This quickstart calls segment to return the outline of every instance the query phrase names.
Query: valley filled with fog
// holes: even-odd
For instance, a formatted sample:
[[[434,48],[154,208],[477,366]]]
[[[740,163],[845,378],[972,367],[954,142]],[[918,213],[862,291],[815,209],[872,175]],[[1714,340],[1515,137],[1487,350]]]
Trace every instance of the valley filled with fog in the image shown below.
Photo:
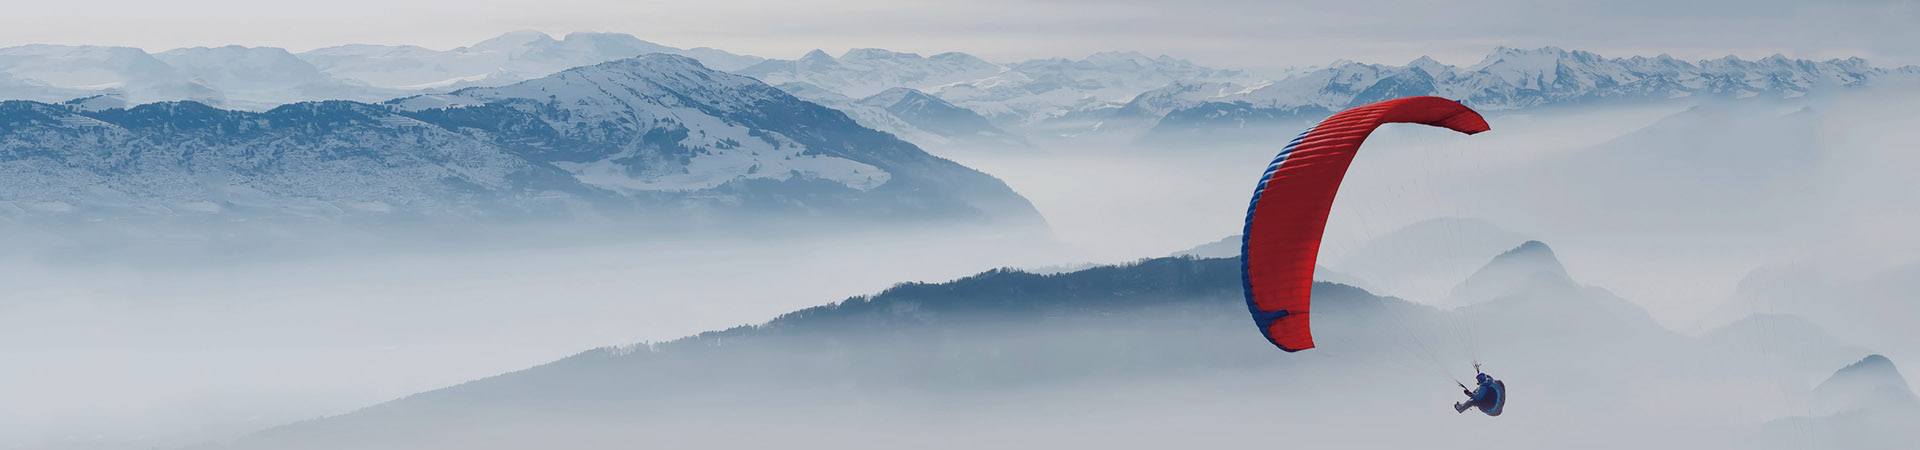
[[[46,186],[47,198],[3,199],[0,246],[0,447],[82,449],[159,448],[522,448],[739,447],[796,441],[836,448],[1213,447],[1272,441],[1303,446],[1485,448],[1474,436],[1501,432],[1500,448],[1613,448],[1657,442],[1673,447],[1805,448],[1809,440],[1850,448],[1909,442],[1916,409],[1885,389],[1920,383],[1920,337],[1906,323],[1920,316],[1920,189],[1916,184],[1920,86],[1898,83],[1740,95],[1537,104],[1481,100],[1493,131],[1473,136],[1405,124],[1380,129],[1354,162],[1329,219],[1317,278],[1332,298],[1321,348],[1291,355],[1270,349],[1246,320],[1235,263],[1249,195],[1274,154],[1328,106],[1365,99],[1363,87],[1399,82],[1443,91],[1498,77],[1498,58],[1553,56],[1592,64],[1592,53],[1500,49],[1473,72],[1424,59],[1403,66],[1335,65],[1320,70],[1370,74],[1350,98],[1297,100],[1259,75],[1114,54],[998,65],[964,55],[923,57],[955,73],[890,77],[873,61],[919,55],[849,51],[849,72],[805,72],[806,62],[654,47],[583,33],[661,55],[604,63],[600,54],[511,63],[494,79],[422,88],[329,80],[368,115],[315,119],[396,147],[436,152],[429,171],[386,174],[392,185],[318,184],[338,200],[291,195],[279,177],[402,168],[422,157],[406,153],[338,156],[325,171],[242,173],[253,161],[214,166],[264,195],[239,200],[175,173],[128,174],[90,157],[0,167],[46,180],[0,185],[9,194]],[[143,130],[132,109],[12,102],[4,112],[43,129],[20,139],[118,139]],[[1211,85],[1167,90],[1169,104],[1145,102],[1163,78],[1024,97],[1006,93],[1043,69],[1099,81],[1116,61],[1156,65],[1159,76]],[[1445,413],[1476,359],[1517,386],[1513,412],[1495,419]],[[235,129],[279,126],[290,112],[179,112],[140,112],[180,123],[212,117]],[[524,124],[596,115],[667,128],[547,132]],[[1137,109],[1189,118],[1234,104],[1244,107],[1222,123],[1155,122],[1123,114]],[[381,73],[341,48],[328,71]],[[585,87],[662,87],[610,103]],[[632,152],[609,142],[660,139],[678,130],[660,153]],[[581,96],[563,112],[514,89]],[[232,137],[231,149],[306,138],[288,134]],[[493,68],[479,45],[437,57]],[[583,157],[550,150],[567,144],[612,149]],[[58,177],[83,163],[100,166],[84,182]],[[518,35],[534,44],[574,50],[593,46]],[[146,199],[127,186],[158,186],[170,194]],[[168,100],[159,90],[100,94]],[[675,177],[694,181],[668,188],[637,184]],[[762,425],[758,434],[733,433],[740,421]],[[178,138],[188,147],[228,136]]]

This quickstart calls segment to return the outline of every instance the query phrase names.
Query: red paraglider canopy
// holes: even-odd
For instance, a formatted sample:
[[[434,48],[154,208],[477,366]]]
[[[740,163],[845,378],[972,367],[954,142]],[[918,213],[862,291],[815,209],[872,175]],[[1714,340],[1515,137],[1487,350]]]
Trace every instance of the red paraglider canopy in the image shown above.
[[[1335,114],[1293,140],[1267,168],[1251,201],[1243,236],[1243,285],[1248,306],[1259,328],[1273,344],[1290,353],[1315,347],[1309,325],[1312,279],[1324,229],[1336,192],[1362,142],[1379,126],[1388,123],[1412,123],[1441,127],[1472,135],[1491,128],[1477,112],[1457,102],[1439,97],[1408,97],[1359,106]]]

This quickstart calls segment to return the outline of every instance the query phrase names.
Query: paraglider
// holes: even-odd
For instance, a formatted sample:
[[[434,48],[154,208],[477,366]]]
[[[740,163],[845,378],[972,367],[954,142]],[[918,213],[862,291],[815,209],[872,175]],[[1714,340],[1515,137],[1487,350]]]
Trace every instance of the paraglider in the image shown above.
[[[1377,127],[1389,123],[1411,123],[1445,128],[1471,135],[1491,129],[1480,114],[1457,102],[1437,97],[1408,97],[1364,105],[1336,113],[1291,141],[1267,167],[1250,202],[1242,241],[1242,281],[1247,306],[1258,328],[1270,343],[1290,353],[1315,348],[1310,322],[1314,270],[1331,206],[1348,169],[1363,142]],[[1506,396],[1504,383],[1482,372],[1475,362],[1477,388],[1471,391],[1460,385],[1470,400],[1453,404],[1457,414],[1473,407],[1492,417],[1502,413]]]
[[[1504,382],[1496,379],[1484,373],[1478,373],[1476,377],[1477,385],[1474,390],[1466,390],[1463,386],[1463,393],[1469,397],[1468,401],[1455,403],[1454,408],[1458,414],[1468,409],[1477,408],[1488,416],[1498,416],[1502,413],[1506,397]]]
[[[1410,123],[1440,127],[1468,134],[1487,131],[1490,127],[1478,113],[1455,101],[1437,97],[1409,97],[1363,105],[1333,115],[1291,141],[1268,166],[1257,187],[1248,209],[1242,244],[1242,279],[1246,303],[1258,327],[1270,343],[1290,353],[1315,347],[1310,325],[1312,279],[1326,221],[1339,186],[1363,141],[1379,126],[1389,123]]]

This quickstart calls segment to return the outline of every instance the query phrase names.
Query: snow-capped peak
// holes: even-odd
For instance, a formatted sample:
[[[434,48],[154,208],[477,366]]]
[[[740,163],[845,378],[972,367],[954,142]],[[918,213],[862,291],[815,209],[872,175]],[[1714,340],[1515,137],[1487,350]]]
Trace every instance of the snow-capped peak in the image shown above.
[[[1470,71],[1480,69],[1492,64],[1503,60],[1522,59],[1557,58],[1569,55],[1570,51],[1554,46],[1547,46],[1529,49],[1501,46],[1497,46],[1479,63],[1466,69]]]
[[[442,51],[415,46],[348,44],[295,54],[279,48],[233,46],[180,48],[151,55],[137,48],[34,44],[0,49],[0,99],[27,99],[53,102],[104,94],[116,94],[134,103],[190,100],[228,108],[265,110],[284,103],[317,100],[377,101],[418,93],[450,90],[472,86],[498,86],[541,77],[565,69],[649,53],[671,53],[694,57],[711,67],[733,69],[756,63],[761,59],[710,49],[680,50],[616,33],[578,32],[557,40],[543,32],[529,30],[508,33],[468,46]]]
[[[191,77],[140,49],[127,47],[81,46],[31,44],[17,47],[0,48],[0,72],[5,72],[17,79],[34,81],[43,86],[64,91],[81,91],[93,94],[117,92],[136,103],[187,99],[213,103],[221,103],[221,93],[195,81]]]
[[[955,104],[1004,121],[1022,123],[1032,123],[1092,111],[1120,108],[1144,93],[1177,81],[1210,82],[1250,82],[1244,72],[1209,68],[1167,56],[1149,57],[1139,52],[1097,52],[1079,61],[1062,58],[1038,59],[1009,64],[1006,71],[990,77],[938,87],[936,95]]]
[[[1081,60],[1086,63],[1101,65],[1130,64],[1142,66],[1150,66],[1156,63],[1155,59],[1137,51],[1106,51],[1092,54]]]
[[[749,78],[710,70],[694,59],[682,56],[656,53],[569,69],[550,76],[501,87],[469,88],[454,92],[449,96],[481,99],[504,98],[548,98],[561,108],[574,109],[624,98],[674,93],[679,98],[689,98],[707,102],[712,106],[736,105],[761,99],[778,91]]]
[[[893,88],[929,89],[952,83],[978,79],[1000,73],[1003,68],[961,53],[944,53],[928,58],[917,54],[869,48],[847,50],[839,59],[815,49],[795,61],[769,60],[734,72],[775,84],[804,82],[851,97],[865,97]]]
[[[888,50],[875,48],[853,48],[843,53],[839,58],[843,60],[852,59],[890,59],[901,58],[918,59],[922,57],[918,54],[906,52],[896,52]]]
[[[1878,77],[1897,77],[1916,72],[1912,69],[1879,70],[1861,58],[1821,61],[1799,60],[1777,55],[1750,62],[1733,56],[1690,63],[1665,55],[1653,57],[1607,58],[1590,52],[1550,47],[1526,49],[1499,46],[1473,67],[1454,68],[1423,57],[1402,66],[1380,66],[1344,61],[1293,75],[1246,93],[1209,100],[1225,104],[1243,104],[1249,114],[1277,117],[1321,114],[1380,99],[1416,95],[1433,95],[1462,100],[1482,111],[1519,109],[1566,102],[1627,99],[1655,101],[1699,95],[1740,97],[1766,93],[1783,96],[1801,95],[1814,90],[1863,85]],[[1182,107],[1197,113],[1180,115],[1177,127],[1197,126],[1210,121],[1243,122],[1238,116],[1208,113],[1224,107],[1194,104]],[[1431,75],[1431,79],[1407,76],[1413,69]]]
[[[1597,54],[1581,51],[1569,51],[1554,47],[1525,50],[1501,47],[1481,62],[1463,71],[1498,76],[1506,83],[1530,89],[1546,89],[1547,85],[1560,83],[1561,67],[1569,66],[1579,68],[1575,73],[1605,72],[1607,68],[1595,66],[1601,59]],[[1576,83],[1591,83],[1591,79],[1571,80]],[[1599,77],[1607,77],[1613,73],[1592,73]]]
[[[994,66],[993,64],[974,56],[965,53],[955,52],[944,52],[927,57],[928,59],[966,66]]]
[[[409,90],[450,90],[472,86],[498,86],[541,77],[566,69],[650,53],[666,53],[694,57],[713,67],[736,68],[757,62],[758,58],[743,56],[710,49],[684,50],[652,43],[627,34],[595,32],[575,32],[557,40],[543,32],[527,30],[512,32],[469,46],[443,51],[407,46],[351,46],[330,47],[297,55],[330,75],[378,87]]]
[[[860,100],[860,102],[877,105],[884,107],[896,104],[903,100],[910,99],[918,99],[923,98],[932,99],[932,97],[917,90],[906,88],[892,88]]]
[[[503,34],[457,50],[463,50],[485,52],[514,52],[523,51],[529,47],[556,42],[551,36],[543,32],[532,30],[520,30]]]
[[[1451,78],[1454,74],[1454,67],[1443,64],[1427,56],[1422,56],[1406,64],[1407,67],[1419,69],[1438,80],[1445,80]]]

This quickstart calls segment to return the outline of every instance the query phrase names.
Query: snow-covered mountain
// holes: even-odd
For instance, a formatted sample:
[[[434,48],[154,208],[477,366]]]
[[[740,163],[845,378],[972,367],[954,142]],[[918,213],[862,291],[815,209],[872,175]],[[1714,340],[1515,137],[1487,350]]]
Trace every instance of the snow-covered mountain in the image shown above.
[[[938,149],[957,147],[1005,147],[1026,145],[1023,139],[999,129],[977,114],[921,92],[906,88],[895,88],[861,99],[855,99],[827,89],[804,82],[786,82],[777,87],[799,98],[844,112],[863,126],[890,133],[902,139],[923,147]]]
[[[798,98],[843,112],[862,126],[893,134],[897,137],[924,147],[932,147],[951,143],[947,138],[916,127],[881,107],[861,103],[856,99],[805,82],[788,82],[777,85],[776,87]]]
[[[232,109],[263,110],[284,104],[321,99],[340,99],[366,101],[382,100],[408,94],[406,90],[373,87],[329,74],[283,49],[270,47],[225,46],[216,48],[200,47],[175,49],[153,55],[186,77],[219,93],[224,100],[220,106]]]
[[[923,92],[985,117],[999,129],[1030,131],[1041,128],[1065,127],[1067,132],[1082,132],[1145,92],[1176,82],[1203,84],[1250,81],[1250,75],[1240,71],[1208,68],[1167,56],[1151,57],[1135,52],[1102,52],[1077,60],[1061,58],[1031,60],[1002,66],[955,51],[929,56],[875,49],[853,49],[837,58],[817,50],[795,60],[770,60],[735,72],[779,85],[803,83],[852,98],[878,95],[891,89],[905,88]],[[1153,110],[1148,114],[1135,114],[1156,119],[1168,108],[1148,99],[1142,106]],[[1042,124],[1049,121],[1072,122],[1068,125]]]
[[[1242,92],[1203,98],[1179,97],[1188,104],[1173,107],[1158,127],[1165,131],[1215,127],[1245,127],[1278,120],[1314,119],[1344,108],[1396,97],[1431,95],[1457,99],[1481,111],[1499,111],[1596,102],[1654,101],[1697,96],[1741,98],[1755,96],[1794,97],[1821,90],[1865,86],[1884,78],[1911,78],[1920,75],[1920,67],[1878,68],[1859,58],[1819,61],[1791,59],[1777,55],[1750,62],[1734,57],[1690,62],[1663,55],[1655,57],[1608,58],[1589,52],[1556,48],[1520,49],[1499,47],[1478,63],[1464,68],[1445,65],[1424,56],[1400,67],[1342,61]]]
[[[796,60],[769,60],[734,71],[776,85],[793,82],[804,82],[850,97],[868,97],[893,88],[902,87],[925,91],[949,84],[984,78],[1003,72],[1006,68],[963,53],[949,52],[925,57],[912,53],[895,52],[881,49],[864,48],[849,50],[837,58],[815,49]]]
[[[958,145],[1015,146],[1024,144],[1023,140],[994,126],[985,118],[971,110],[954,105],[939,98],[916,90],[905,88],[892,88],[860,100],[858,104],[879,108],[915,127],[943,137]]]
[[[990,77],[945,86],[933,92],[943,99],[978,112],[1001,124],[1029,125],[1044,121],[1120,108],[1142,93],[1177,81],[1196,82],[1247,82],[1250,75],[1240,71],[1209,68],[1167,56],[1151,57],[1135,52],[1101,52],[1076,61],[1064,58],[1030,60],[1009,65],[1007,72]]]
[[[0,192],[16,214],[39,216],[158,215],[215,217],[247,213],[327,217],[504,216],[639,212],[663,220],[736,213],[888,220],[943,219],[1038,221],[1031,206],[997,179],[934,156],[888,135],[859,126],[842,113],[801,100],[750,78],[709,70],[688,57],[652,54],[579,68],[512,85],[405,98],[381,104],[336,101],[289,104],[261,113],[217,109],[195,102],[156,103],[121,109],[11,101],[0,105]]]
[[[1249,87],[1239,83],[1227,82],[1183,81],[1172,82],[1160,87],[1143,92],[1127,102],[1115,115],[1122,117],[1133,117],[1155,119],[1162,117],[1174,110],[1245,92]]]
[[[116,96],[134,104],[185,99],[225,108],[261,110],[289,102],[332,99],[372,102],[406,95],[512,84],[576,67],[649,53],[678,54],[700,60],[705,66],[757,78],[774,85],[804,83],[822,91],[802,96],[845,111],[867,125],[928,145],[974,133],[924,130],[846,104],[898,88],[915,90],[987,118],[994,128],[1018,135],[1078,136],[1093,131],[1154,128],[1156,136],[1179,136],[1206,129],[1245,128],[1310,120],[1350,106],[1394,97],[1435,95],[1458,99],[1486,112],[1599,102],[1640,102],[1692,97],[1798,96],[1824,89],[1870,85],[1885,79],[1920,79],[1920,67],[1876,68],[1859,58],[1813,61],[1776,56],[1750,61],[1733,57],[1689,62],[1668,56],[1609,58],[1578,50],[1497,48],[1479,63],[1459,68],[1423,57],[1399,66],[1341,61],[1271,79],[1243,71],[1211,68],[1166,56],[1151,57],[1135,52],[1102,52],[1081,59],[1051,58],[1000,65],[955,51],[928,56],[877,49],[852,49],[837,57],[815,50],[796,60],[768,60],[707,48],[679,49],[616,33],[572,33],[558,39],[538,31],[518,31],[449,51],[402,45],[345,45],[292,54],[279,49],[234,47],[177,49],[152,55],[133,48],[36,45],[0,49],[0,98],[55,102],[97,95]]]
[[[534,30],[509,33],[471,46],[442,51],[419,47],[353,44],[319,49],[295,55],[279,48],[234,46],[182,48],[154,54],[127,47],[36,45],[0,48],[0,100],[55,102],[97,95],[112,95],[136,104],[164,101],[193,101],[224,108],[263,111],[279,105],[303,101],[342,100],[373,102],[425,92],[443,92],[468,86],[497,86],[538,78],[570,68],[652,53],[688,55],[711,67],[727,69],[743,67],[763,60],[757,57],[737,55],[710,48],[681,49],[654,44],[629,35],[612,33],[573,33],[560,40]]]
[[[212,103],[225,101],[222,93],[195,80],[189,75],[139,49],[127,47],[52,45],[33,44],[0,49],[0,72],[7,75],[0,78],[0,93],[6,99],[31,99],[47,101],[62,101],[81,96],[109,93],[120,95],[136,103],[173,100],[190,100]],[[57,98],[78,93],[75,97]]]
[[[395,115],[386,107],[344,101],[291,104],[263,113],[224,110],[194,102],[153,103],[126,109],[95,110],[22,101],[0,102],[0,124],[4,122],[0,188],[14,213],[27,216],[184,216],[226,214],[236,217],[258,214],[309,216],[351,216],[358,213],[462,214],[511,205],[540,192],[569,192],[581,197],[592,193],[536,164],[453,131]]]
[[[465,47],[439,51],[413,46],[353,45],[323,48],[301,53],[297,56],[330,74],[378,87],[409,90],[447,90],[473,86],[499,86],[545,76],[566,69],[651,53],[664,53],[694,57],[710,67],[721,68],[736,67],[759,59],[706,48],[687,50],[655,44],[627,34],[576,32],[557,40],[539,31],[515,31]]]
[[[95,91],[83,89],[56,87],[40,81],[19,78],[9,73],[0,72],[0,98],[15,99],[48,102],[55,102],[93,95]]]

